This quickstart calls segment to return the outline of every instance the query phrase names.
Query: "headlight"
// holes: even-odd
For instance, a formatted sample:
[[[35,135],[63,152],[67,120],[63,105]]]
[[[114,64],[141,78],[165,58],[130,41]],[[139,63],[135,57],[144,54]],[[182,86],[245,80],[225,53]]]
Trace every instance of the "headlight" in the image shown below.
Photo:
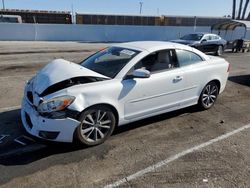
[[[64,110],[67,107],[74,102],[75,98],[76,97],[70,96],[62,96],[60,97],[56,97],[47,101],[42,102],[38,107],[38,112],[43,113],[48,113],[58,111]]]

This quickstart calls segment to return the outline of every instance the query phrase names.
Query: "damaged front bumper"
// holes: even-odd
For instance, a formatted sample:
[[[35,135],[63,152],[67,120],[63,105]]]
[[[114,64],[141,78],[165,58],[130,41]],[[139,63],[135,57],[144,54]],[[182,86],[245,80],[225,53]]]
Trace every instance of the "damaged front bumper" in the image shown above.
[[[56,141],[61,142],[72,142],[73,140],[74,132],[77,127],[80,123],[80,122],[76,120],[71,118],[57,119],[51,119],[40,116],[40,115],[31,104],[28,103],[26,97],[24,97],[22,102],[21,115],[22,122],[25,129],[28,133],[36,137],[42,138],[43,139]]]

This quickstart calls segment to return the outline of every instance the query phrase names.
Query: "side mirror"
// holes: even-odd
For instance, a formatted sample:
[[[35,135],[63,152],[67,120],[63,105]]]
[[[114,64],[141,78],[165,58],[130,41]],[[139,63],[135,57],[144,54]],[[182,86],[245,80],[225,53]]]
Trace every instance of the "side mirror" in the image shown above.
[[[150,76],[150,71],[149,71],[145,69],[137,69],[133,71],[132,77],[135,78],[149,78]]]
[[[208,40],[204,39],[200,42],[202,43],[207,42],[207,41]]]

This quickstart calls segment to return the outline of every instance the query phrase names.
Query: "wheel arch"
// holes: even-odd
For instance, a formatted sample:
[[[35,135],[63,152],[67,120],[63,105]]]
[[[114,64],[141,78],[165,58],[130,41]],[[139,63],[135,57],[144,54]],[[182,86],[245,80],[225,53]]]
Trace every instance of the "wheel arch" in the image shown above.
[[[213,83],[218,87],[218,91],[217,96],[219,95],[221,86],[221,82],[217,79],[213,79],[208,82],[206,84],[201,91],[200,94],[197,104],[198,107],[202,110],[206,109],[204,110],[206,110],[210,108],[211,108],[211,106],[209,107],[204,107],[202,103],[202,94],[204,90],[209,83]],[[212,106],[213,106],[215,102],[213,102]]]
[[[119,121],[119,115],[118,111],[113,105],[106,103],[100,103],[96,104],[89,106],[85,109],[80,112],[78,116],[78,120],[79,119],[82,113],[87,110],[94,107],[103,106],[110,108],[114,114],[116,119],[116,126],[118,125]]]
[[[202,87],[201,89],[198,94],[199,94],[199,99],[201,95],[203,90],[207,84],[211,82],[215,82],[218,87],[218,90],[220,94],[221,83],[219,79],[213,79],[209,81],[204,85],[203,89]]]
[[[211,82],[215,82],[218,88],[218,91],[220,91],[221,86],[221,82],[217,79],[213,79],[215,80],[212,80],[209,82],[207,84]]]

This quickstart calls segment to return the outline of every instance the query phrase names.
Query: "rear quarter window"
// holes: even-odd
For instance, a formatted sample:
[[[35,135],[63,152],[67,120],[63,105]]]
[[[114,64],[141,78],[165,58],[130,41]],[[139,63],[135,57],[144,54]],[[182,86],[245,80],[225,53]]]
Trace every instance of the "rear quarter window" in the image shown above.
[[[200,56],[192,52],[184,50],[176,50],[176,53],[180,68],[181,67],[186,66],[202,62],[203,60]]]

